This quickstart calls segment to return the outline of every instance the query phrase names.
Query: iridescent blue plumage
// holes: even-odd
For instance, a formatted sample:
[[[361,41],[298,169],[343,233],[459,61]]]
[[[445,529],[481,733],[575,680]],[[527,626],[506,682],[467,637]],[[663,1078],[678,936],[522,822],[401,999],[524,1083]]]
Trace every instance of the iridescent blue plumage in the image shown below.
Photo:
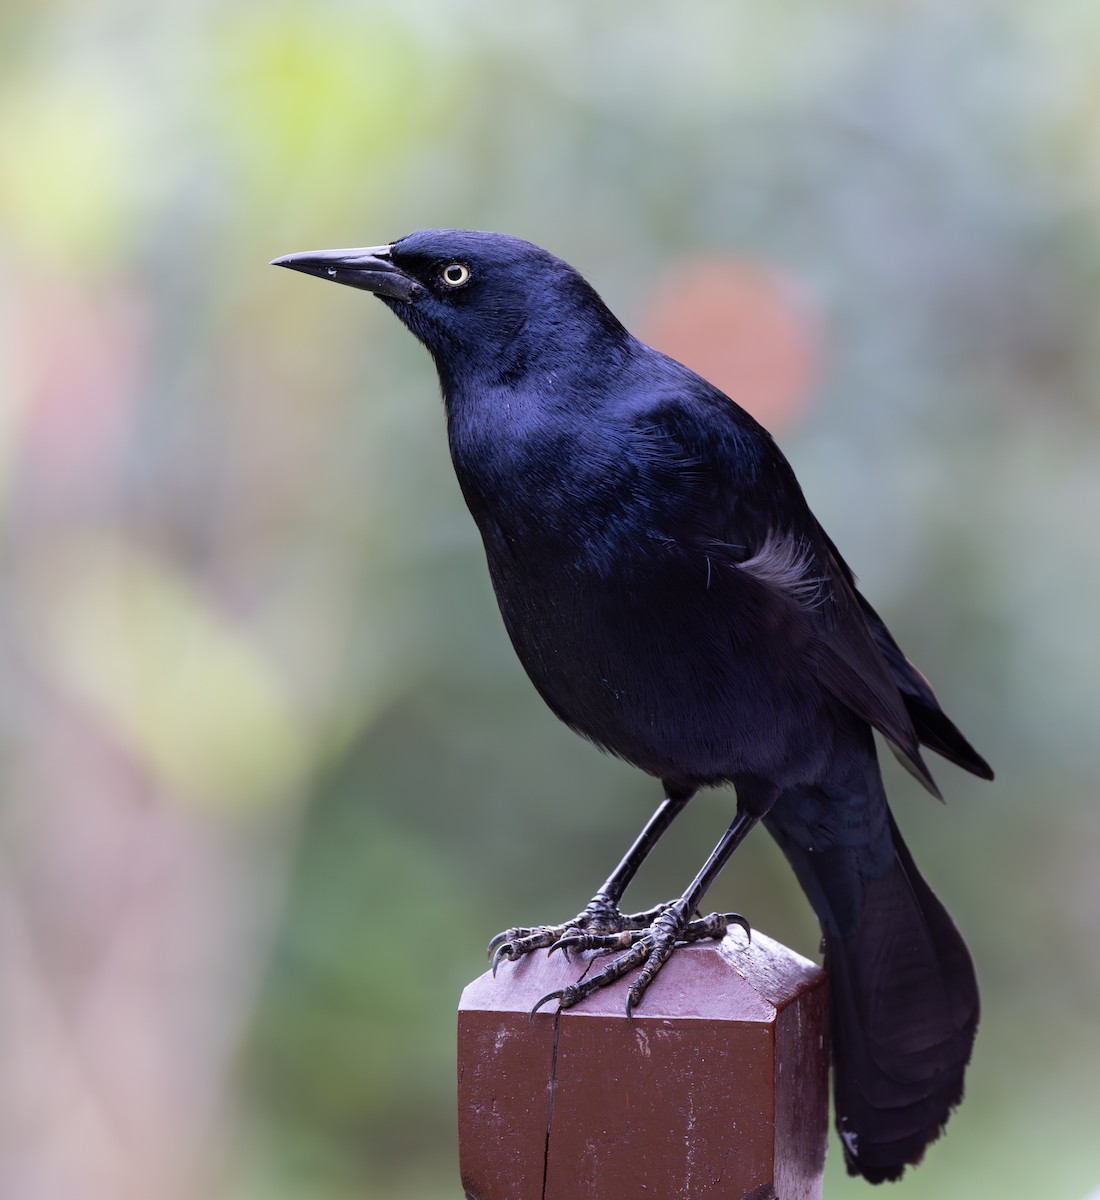
[[[978,994],[967,947],[912,862],[888,810],[871,736],[874,728],[937,796],[920,744],[987,779],[992,772],[942,711],[928,684],[902,654],[808,507],[793,472],[769,434],[747,413],[693,372],[633,338],[579,273],[544,250],[512,237],[458,230],[424,230],[368,252],[352,251],[333,276],[333,254],[293,256],[282,264],[375,291],[431,352],[442,384],[452,461],[481,536],[505,626],[524,668],[551,709],[577,732],[662,781],[667,797],[636,846],[580,915],[560,926],[510,930],[493,941],[497,959],[553,944],[610,946],[624,929],[637,931],[632,948],[598,975],[554,998],[570,1005],[631,968],[641,968],[629,994],[634,1005],[679,940],[720,934],[724,919],[691,920],[706,888],[753,824],[762,820],[787,855],[821,922],[832,985],[837,1118],[849,1167],[872,1181],[894,1178],[920,1158],[960,1098],[978,1017]],[[634,923],[617,909],[622,892],[647,852],[697,788],[724,783],[737,790],[737,817],[694,884],[666,910]]]

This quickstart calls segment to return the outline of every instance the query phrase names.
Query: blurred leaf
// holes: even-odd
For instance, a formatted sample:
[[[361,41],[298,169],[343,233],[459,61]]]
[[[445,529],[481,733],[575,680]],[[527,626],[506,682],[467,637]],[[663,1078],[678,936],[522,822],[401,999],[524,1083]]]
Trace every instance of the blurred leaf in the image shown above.
[[[267,5],[217,13],[217,69],[212,73],[204,113],[227,148],[229,167],[245,184],[244,202],[262,196],[265,202],[281,199],[300,223],[304,213],[317,228],[361,217],[354,209],[365,195],[381,195],[393,187],[396,162],[421,145],[420,137],[445,117],[445,97],[462,82],[464,71],[440,71],[432,47],[411,38],[407,27],[376,6],[356,11],[281,5],[272,10]]]
[[[19,71],[0,84],[0,213],[5,237],[25,255],[72,269],[74,265],[112,262],[134,195],[133,110],[127,88],[100,62],[39,72]]]
[[[245,636],[214,608],[209,599],[168,564],[145,551],[122,542],[90,540],[56,545],[37,565],[32,576],[40,654],[60,683],[95,709],[116,735],[178,795],[191,801],[234,809],[280,798],[299,783],[309,759],[303,730],[282,682]]]

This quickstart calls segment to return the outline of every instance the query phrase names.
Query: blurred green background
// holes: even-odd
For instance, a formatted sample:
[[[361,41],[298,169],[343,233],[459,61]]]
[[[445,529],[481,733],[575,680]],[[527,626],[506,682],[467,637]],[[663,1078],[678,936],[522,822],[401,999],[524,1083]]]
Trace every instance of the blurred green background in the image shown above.
[[[520,673],[493,604],[478,540],[451,474],[430,360],[377,302],[266,266],[285,251],[384,242],[423,225],[501,229],[542,243],[581,268],[629,325],[709,372],[774,429],[869,596],[1000,777],[990,788],[941,763],[942,809],[887,762],[888,785],[915,856],[969,937],[984,985],[985,1015],[964,1107],[898,1197],[1080,1198],[1100,1184],[1100,832],[1096,756],[1100,735],[1100,7],[1088,0],[730,2],[519,5],[502,1],[8,0],[0,12],[0,748],[0,1196],[11,1197],[433,1200],[458,1196],[454,1118],[454,1009],[490,935],[506,924],[563,918],[583,904],[658,799],[655,785],[559,728]],[[805,902],[764,834],[741,850],[713,897],[808,954],[818,939]],[[639,907],[679,893],[730,817],[732,795],[698,799],[629,894]],[[845,1178],[834,1147],[826,1195],[868,1195]],[[717,298],[718,320],[704,321],[698,297]]]

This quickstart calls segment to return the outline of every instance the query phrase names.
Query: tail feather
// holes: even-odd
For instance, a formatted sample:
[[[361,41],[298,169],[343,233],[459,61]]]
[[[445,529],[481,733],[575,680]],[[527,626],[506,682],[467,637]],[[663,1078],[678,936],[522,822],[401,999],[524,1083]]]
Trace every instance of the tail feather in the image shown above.
[[[926,1147],[940,1135],[952,1109],[960,1102],[979,1015],[977,986],[967,949],[951,919],[917,871],[891,821],[897,852],[897,869],[868,886],[863,917],[855,933],[846,939],[825,933],[825,957],[833,1004],[836,1115],[849,1171],[873,1182],[899,1178],[905,1166],[920,1161]]]
[[[928,1145],[939,1137],[951,1112],[960,1101],[979,1016],[978,990],[969,953],[953,922],[914,865],[883,798],[863,828],[870,840],[854,844],[843,839],[808,851],[814,842],[774,813],[766,821],[796,871],[821,921],[831,1000],[836,1121],[849,1171],[875,1183],[899,1178],[906,1166],[918,1163]]]

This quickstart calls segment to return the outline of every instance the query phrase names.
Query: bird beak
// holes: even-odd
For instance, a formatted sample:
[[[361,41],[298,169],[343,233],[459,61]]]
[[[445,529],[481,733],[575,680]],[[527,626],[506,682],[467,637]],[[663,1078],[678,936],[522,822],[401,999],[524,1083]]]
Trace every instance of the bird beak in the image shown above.
[[[271,260],[271,264],[284,267],[371,292],[379,296],[405,301],[411,300],[423,290],[422,285],[391,262],[391,245],[373,247],[302,252],[287,255]]]

